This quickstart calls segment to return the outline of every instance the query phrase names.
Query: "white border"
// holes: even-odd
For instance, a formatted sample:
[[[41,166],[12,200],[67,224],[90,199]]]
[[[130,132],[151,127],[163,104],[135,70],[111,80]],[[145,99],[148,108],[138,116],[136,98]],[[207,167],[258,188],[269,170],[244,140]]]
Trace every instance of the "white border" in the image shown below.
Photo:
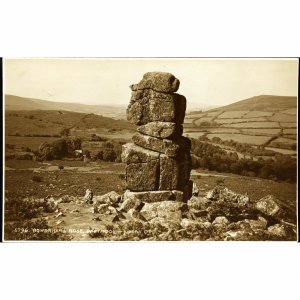
[[[206,2],[189,0],[181,1],[118,1],[114,0],[58,1],[24,1],[10,0],[1,2],[0,35],[0,55],[6,57],[147,57],[185,57],[189,56],[204,57],[292,57],[299,56],[300,43],[299,34],[299,1],[288,0],[284,1],[239,1],[235,0],[223,1],[210,0]],[[298,299],[298,281],[300,274],[299,244],[286,242],[282,243],[214,243],[103,243],[99,244],[67,243],[52,244],[38,243],[13,243],[0,244],[0,271],[1,293],[2,298],[55,299],[65,297],[69,299],[115,298],[146,299],[162,298],[169,299],[192,299],[196,298],[223,299]]]

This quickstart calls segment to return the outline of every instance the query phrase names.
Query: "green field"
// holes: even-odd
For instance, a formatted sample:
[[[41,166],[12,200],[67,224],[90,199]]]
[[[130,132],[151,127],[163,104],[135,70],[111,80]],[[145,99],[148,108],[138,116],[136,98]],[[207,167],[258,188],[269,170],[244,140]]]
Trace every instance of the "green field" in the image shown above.
[[[232,118],[236,118],[240,119],[241,118],[246,114],[249,112],[247,111],[226,111],[222,113],[223,114],[218,115],[218,119]]]
[[[297,97],[292,97],[270,96],[259,96],[240,101],[214,110],[204,112],[190,113],[184,127],[184,132],[191,137],[196,138],[204,135],[208,138],[218,137],[225,141],[232,140],[240,143],[244,143],[256,145],[268,145],[269,142],[273,141],[270,146],[285,150],[289,147],[294,147],[296,138],[297,130],[296,115]]]
[[[259,128],[280,128],[280,126],[278,122],[252,122],[246,121],[248,122],[240,122],[236,124],[234,124],[234,127],[239,128]],[[230,127],[230,124],[223,124],[220,126],[225,127]]]
[[[273,113],[275,112],[260,111],[249,111],[248,113],[243,116],[243,118],[255,118],[266,117],[270,117],[275,114]]]
[[[297,108],[293,108],[286,110],[282,111],[282,113],[294,115],[297,115]]]
[[[291,129],[284,129],[283,132],[285,134],[292,134],[296,135],[297,134],[297,130],[293,128]]]
[[[280,128],[257,128],[253,129],[254,128],[250,129],[241,129],[242,133],[247,134],[252,133],[250,134],[260,135],[264,135],[264,134],[273,136],[274,135],[280,134],[281,130]]]
[[[267,118],[271,121],[284,122],[289,122],[296,123],[297,121],[296,115],[293,115],[281,113],[275,113],[274,116]]]
[[[230,134],[222,133],[216,134],[218,133],[213,133],[211,134],[207,134],[207,137],[210,139],[217,137],[221,138],[223,140],[231,140],[235,141],[239,143],[248,143],[250,140],[252,144],[256,145],[260,145],[264,144],[269,141],[270,137],[264,136],[256,136],[241,134]]]

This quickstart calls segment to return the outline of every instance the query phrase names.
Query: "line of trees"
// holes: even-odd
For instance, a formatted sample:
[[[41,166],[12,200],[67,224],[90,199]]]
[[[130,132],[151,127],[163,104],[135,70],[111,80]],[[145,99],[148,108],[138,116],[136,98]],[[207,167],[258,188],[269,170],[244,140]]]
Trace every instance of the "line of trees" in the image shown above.
[[[288,181],[295,182],[297,174],[297,167],[296,160],[290,157],[289,155],[277,154],[275,160],[271,159],[254,161],[255,160],[245,158],[239,159],[237,153],[229,153],[217,146],[195,139],[191,139],[192,143],[193,163],[193,168],[201,168],[221,172],[226,172],[243,175],[244,176],[253,176],[267,179]]]
[[[248,143],[240,143],[236,141],[230,140],[223,140],[219,137],[212,137],[211,142],[218,144],[219,144],[233,148],[237,151],[241,153],[250,155],[255,156],[275,156],[276,152],[271,150],[265,149],[265,145],[258,145],[257,147],[253,147],[253,145]],[[202,136],[198,138],[201,141],[207,142],[210,141],[206,136]]]

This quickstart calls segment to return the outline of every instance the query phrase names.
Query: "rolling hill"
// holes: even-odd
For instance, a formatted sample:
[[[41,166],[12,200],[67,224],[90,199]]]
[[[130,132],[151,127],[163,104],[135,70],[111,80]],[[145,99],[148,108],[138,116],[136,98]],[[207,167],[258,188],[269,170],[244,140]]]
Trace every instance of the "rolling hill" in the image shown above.
[[[61,110],[77,112],[84,113],[93,113],[99,115],[116,119],[122,119],[126,120],[126,113],[127,105],[115,105],[111,104],[105,105],[89,105],[76,103],[62,102],[57,102],[38,99],[21,97],[13,95],[5,95],[5,110],[22,110],[20,111],[28,110]],[[206,110],[214,109],[218,107],[217,105],[213,105],[188,101],[187,106],[187,112],[198,110],[208,111]]]
[[[261,95],[253,97],[247,99],[236,102],[229,105],[223,106],[213,110],[232,111],[246,110],[263,111],[278,111],[286,109],[295,108],[297,107],[297,97],[282,96],[266,95]]]
[[[92,113],[116,119],[126,119],[126,106],[114,105],[90,105],[75,103],[62,102],[58,102],[29,98],[22,97],[11,95],[5,95],[5,110],[18,110],[22,111],[27,110],[61,110],[77,112],[84,113]]]
[[[193,138],[206,137],[211,140],[217,138],[228,141],[232,140],[236,142],[257,145],[262,145],[279,149],[284,149],[285,153],[292,150],[295,153],[297,135],[297,97],[292,97],[265,95],[262,95],[239,101],[235,103],[207,111],[203,112],[198,111],[189,113],[185,118],[184,131],[185,135]]]
[[[129,132],[133,131],[135,127],[132,124],[125,120],[118,120],[94,114],[89,114],[73,112],[61,110],[35,110],[13,111],[7,110],[5,113],[5,135],[18,135],[22,136],[31,135],[50,135],[48,136],[58,135],[62,129],[67,128],[71,130],[74,134],[85,135],[87,131],[98,133],[113,132]]]

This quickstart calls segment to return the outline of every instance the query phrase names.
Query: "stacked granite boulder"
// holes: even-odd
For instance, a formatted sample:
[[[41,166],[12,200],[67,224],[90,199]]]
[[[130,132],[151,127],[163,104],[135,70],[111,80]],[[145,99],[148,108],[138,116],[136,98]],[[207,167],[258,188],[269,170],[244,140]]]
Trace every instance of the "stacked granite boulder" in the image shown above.
[[[123,144],[122,159],[126,164],[126,179],[127,189],[124,198],[133,196],[143,202],[155,202],[167,200],[173,200],[182,202],[186,201],[191,197],[193,184],[190,180],[191,162],[190,150],[191,146],[190,140],[182,136],[184,119],[186,107],[186,98],[180,94],[174,93],[178,90],[180,82],[175,76],[169,73],[157,72],[149,72],[144,75],[142,80],[137,84],[130,85],[132,92],[130,103],[127,109],[127,117],[129,121],[137,125],[137,131],[132,138],[134,143]]]

